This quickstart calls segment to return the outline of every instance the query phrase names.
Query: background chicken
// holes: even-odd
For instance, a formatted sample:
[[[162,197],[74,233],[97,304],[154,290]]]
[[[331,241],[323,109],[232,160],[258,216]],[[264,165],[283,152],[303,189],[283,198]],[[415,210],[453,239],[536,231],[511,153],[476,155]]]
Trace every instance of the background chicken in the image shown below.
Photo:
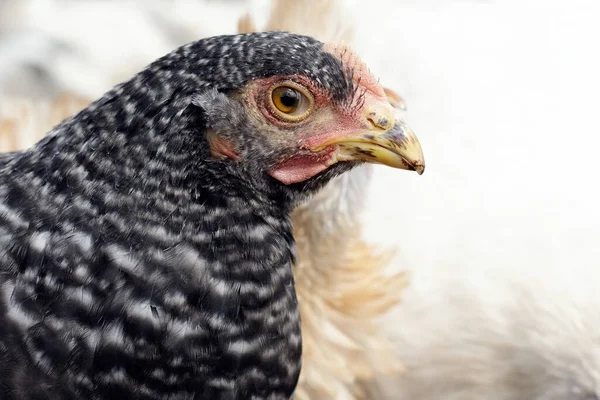
[[[397,355],[407,367],[403,375],[380,383],[371,398],[408,399],[595,399],[600,391],[597,311],[599,217],[596,182],[598,137],[595,133],[599,66],[594,51],[600,11],[594,0],[492,0],[399,0],[344,0],[343,4],[355,31],[354,45],[384,83],[400,91],[411,107],[407,117],[427,151],[428,173],[418,178],[403,173],[400,180],[375,167],[363,218],[363,236],[372,242],[400,247],[393,261],[394,269],[407,271],[410,282],[402,303],[384,323],[394,340]],[[111,42],[103,29],[108,23],[89,15],[104,15],[95,8],[72,19],[44,18],[47,10],[31,8],[30,16],[11,18],[10,27],[21,27],[20,32],[3,35],[2,43],[12,43],[21,36],[21,45],[1,54],[0,61],[23,60],[25,54],[36,55],[32,63],[47,73],[33,76],[47,78],[59,73],[48,53],[47,38],[77,22],[85,26],[67,40],[80,43],[86,31],[102,49],[114,49],[114,53],[98,52],[107,67],[120,60],[120,44],[130,37],[142,50],[164,40],[151,35],[167,36],[171,29],[144,28],[144,18],[128,14],[114,2],[94,2],[116,8],[115,18],[126,18],[128,33]],[[203,35],[233,31],[247,7],[239,2],[188,2],[187,12],[175,15],[184,2],[174,1],[157,16],[182,22],[187,33],[203,28]],[[266,22],[269,7],[266,1],[252,2],[253,14]],[[85,59],[89,53],[70,52]],[[78,84],[95,84],[84,78]]]

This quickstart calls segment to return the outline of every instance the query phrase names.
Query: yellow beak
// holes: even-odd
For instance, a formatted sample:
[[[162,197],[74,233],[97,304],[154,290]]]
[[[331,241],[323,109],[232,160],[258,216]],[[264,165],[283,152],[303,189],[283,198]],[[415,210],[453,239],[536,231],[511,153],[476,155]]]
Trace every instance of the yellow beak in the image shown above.
[[[370,112],[367,118],[371,126],[360,133],[345,135],[320,144],[317,150],[333,145],[337,146],[337,161],[360,161],[381,164],[396,168],[415,171],[420,175],[424,172],[425,166],[423,153],[419,141],[411,129],[402,121],[383,117],[382,113]]]

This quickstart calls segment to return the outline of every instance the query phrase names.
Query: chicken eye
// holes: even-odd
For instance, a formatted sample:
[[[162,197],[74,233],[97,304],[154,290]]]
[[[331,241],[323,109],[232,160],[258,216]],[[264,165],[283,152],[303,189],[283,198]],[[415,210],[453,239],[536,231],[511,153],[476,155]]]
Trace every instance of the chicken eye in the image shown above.
[[[279,117],[292,122],[304,119],[310,112],[312,108],[313,99],[308,91],[298,85],[290,83],[286,83],[286,84],[278,86],[272,89],[271,96],[271,104],[273,109]]]

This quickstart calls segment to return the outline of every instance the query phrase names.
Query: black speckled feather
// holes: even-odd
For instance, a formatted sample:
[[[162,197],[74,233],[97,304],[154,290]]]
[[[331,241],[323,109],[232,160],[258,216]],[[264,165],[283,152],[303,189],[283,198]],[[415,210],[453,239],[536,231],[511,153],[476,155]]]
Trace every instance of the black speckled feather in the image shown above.
[[[332,101],[345,101],[354,91],[345,67],[312,38],[282,33],[265,33],[211,38],[186,45],[165,56],[70,119],[55,127],[46,138],[27,151],[3,156],[0,161],[0,399],[290,399],[300,371],[301,338],[292,271],[294,248],[289,216],[292,205],[350,166],[339,164],[305,183],[285,187],[262,172],[271,154],[254,140],[242,107],[228,95],[253,79],[281,74],[302,74],[316,81],[331,93]],[[230,163],[210,157],[205,134],[208,126],[222,127],[229,120],[231,133],[247,139],[244,162]]]

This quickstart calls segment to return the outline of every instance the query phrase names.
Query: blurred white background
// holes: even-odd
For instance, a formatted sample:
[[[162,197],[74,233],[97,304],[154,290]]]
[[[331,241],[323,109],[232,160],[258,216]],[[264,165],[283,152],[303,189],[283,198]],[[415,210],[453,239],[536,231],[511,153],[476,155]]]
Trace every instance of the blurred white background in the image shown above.
[[[399,244],[398,267],[411,271],[411,284],[394,324],[402,357],[413,370],[397,388],[417,398],[565,399],[599,395],[600,387],[600,245],[600,198],[597,175],[600,169],[597,153],[600,142],[598,123],[600,80],[599,74],[600,2],[594,1],[415,1],[362,7],[357,46],[385,83],[405,94],[409,107],[406,119],[419,135],[426,155],[427,173],[419,177],[379,168],[376,174],[367,217],[370,239]],[[383,29],[386,39],[378,39]]]
[[[393,268],[408,271],[411,280],[404,302],[387,324],[396,341],[399,355],[409,368],[406,376],[383,383],[391,399],[416,398],[475,399],[595,399],[600,393],[600,196],[598,189],[600,134],[597,122],[600,108],[600,1],[574,0],[344,0],[356,31],[355,49],[385,85],[401,93],[409,105],[404,118],[420,137],[427,165],[424,176],[377,167],[364,219],[367,240],[398,246],[400,250]],[[0,1],[4,10],[0,35],[0,89],[4,94],[37,91],[43,97],[59,86],[94,98],[176,46],[199,37],[234,32],[237,18],[249,9],[261,20],[268,1],[172,1],[168,7],[159,1],[137,2],[85,1]]]

